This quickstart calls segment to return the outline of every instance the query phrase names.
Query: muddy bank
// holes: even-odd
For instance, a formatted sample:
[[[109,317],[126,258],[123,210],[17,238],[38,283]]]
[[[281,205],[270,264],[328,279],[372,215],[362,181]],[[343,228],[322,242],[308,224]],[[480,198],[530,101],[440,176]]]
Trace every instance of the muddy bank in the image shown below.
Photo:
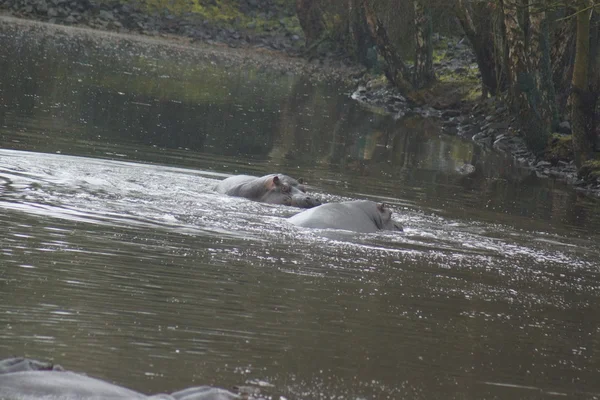
[[[128,43],[133,43],[140,48],[148,47],[157,48],[172,55],[178,59],[187,59],[208,62],[214,62],[225,67],[234,66],[245,66],[258,69],[265,69],[283,74],[304,74],[316,80],[333,80],[350,83],[363,74],[362,68],[349,66],[335,65],[323,65],[323,63],[311,63],[301,58],[289,57],[280,52],[264,49],[240,48],[233,50],[225,46],[220,46],[197,42],[192,44],[188,39],[173,35],[161,36],[150,36],[127,33],[121,33],[80,27],[43,23],[37,21],[12,17],[5,15],[0,15],[0,21],[6,29],[22,32],[28,30],[38,32],[42,35],[76,36],[89,42],[91,46],[105,42],[107,38],[118,38],[121,46],[126,47]]]
[[[169,34],[184,37],[194,41],[200,41],[212,44],[220,43],[232,47],[253,47],[283,51],[291,55],[297,55],[303,48],[304,39],[294,12],[293,3],[288,5],[271,0],[240,0],[234,9],[223,10],[222,14],[209,14],[200,12],[189,5],[186,9],[180,5],[169,8],[153,8],[145,2],[118,0],[80,0],[76,1],[58,0],[0,0],[0,10],[17,17],[40,20],[46,22],[67,25],[78,25],[105,30],[112,30],[124,33],[134,33],[152,36]]]

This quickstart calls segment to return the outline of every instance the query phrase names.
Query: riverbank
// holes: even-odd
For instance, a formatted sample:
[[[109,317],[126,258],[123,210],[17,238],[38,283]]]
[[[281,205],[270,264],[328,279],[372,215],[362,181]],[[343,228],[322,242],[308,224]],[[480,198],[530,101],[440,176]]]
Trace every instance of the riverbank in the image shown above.
[[[213,6],[195,6],[190,2],[166,2],[160,7],[149,2],[140,2],[132,0],[81,0],[77,1],[55,0],[0,0],[0,11],[19,18],[33,19],[54,24],[84,26],[97,29],[154,36],[175,35],[194,41],[238,47],[247,47],[262,48],[281,51],[291,55],[298,55],[303,46],[302,32],[294,12],[293,3],[287,4],[271,0],[239,0],[237,7]]]
[[[141,10],[119,2],[96,2],[89,0],[68,3],[62,0],[5,0],[0,3],[0,10],[4,10],[3,22],[22,26],[26,29],[45,29],[51,34],[74,29],[77,34],[86,35],[91,39],[113,34],[137,41],[164,45],[195,53],[200,57],[219,60],[223,64],[249,65],[289,73],[302,73],[317,79],[337,80],[359,88],[351,95],[356,101],[398,118],[409,112],[416,113],[441,119],[444,133],[464,137],[487,149],[505,153],[540,178],[563,180],[582,192],[600,197],[600,176],[592,174],[584,177],[579,176],[568,150],[553,151],[537,156],[527,148],[517,123],[501,100],[489,99],[481,102],[473,92],[478,86],[477,68],[470,47],[459,41],[437,38],[442,47],[435,65],[440,82],[435,88],[417,93],[421,98],[408,100],[382,80],[367,82],[370,77],[364,67],[351,64],[342,58],[326,54],[310,61],[302,57],[303,40],[289,9],[250,2],[245,14],[249,19],[238,18],[237,26],[246,23],[245,28],[234,28],[206,20],[200,23],[194,20],[199,15],[186,15],[176,16],[166,11],[149,15]],[[265,18],[280,18],[277,27],[263,22],[260,30],[256,28]],[[562,144],[564,137],[558,132],[552,140]],[[44,21],[52,24],[37,24],[31,19]],[[269,13],[260,12],[261,7],[269,7]]]
[[[318,62],[309,62],[299,57],[289,57],[280,52],[263,48],[239,48],[231,50],[228,46],[191,41],[187,38],[176,35],[165,34],[149,35],[142,35],[135,33],[127,33],[96,29],[85,26],[69,26],[57,24],[41,23],[35,20],[15,17],[5,13],[0,15],[0,21],[4,26],[18,31],[25,30],[39,31],[45,35],[75,35],[89,41],[92,45],[108,38],[118,38],[121,42],[126,41],[134,42],[139,46],[161,46],[165,51],[174,53],[178,57],[216,62],[224,66],[247,66],[259,69],[267,69],[284,74],[303,74],[317,80],[326,80],[347,81],[357,79],[364,73],[362,68],[354,66],[330,63],[326,65]]]
[[[369,107],[376,107],[378,111],[392,115],[396,119],[403,117],[408,112],[417,112],[423,115],[441,118],[442,130],[445,134],[458,136],[474,142],[486,150],[504,153],[538,178],[560,180],[572,186],[580,193],[600,198],[600,163],[591,163],[580,170],[575,166],[571,138],[571,129],[568,121],[563,121],[559,124],[558,131],[552,134],[544,151],[540,154],[535,154],[527,147],[521,127],[503,99],[494,97],[481,100],[480,82],[474,55],[469,47],[459,40],[445,39],[442,47],[438,46],[438,60],[434,65],[438,81],[430,88],[411,95],[423,97],[417,100],[418,106],[413,105],[394,88],[385,82],[370,81],[365,85],[360,85],[352,95],[353,98]],[[468,174],[476,172],[473,165],[466,169]]]

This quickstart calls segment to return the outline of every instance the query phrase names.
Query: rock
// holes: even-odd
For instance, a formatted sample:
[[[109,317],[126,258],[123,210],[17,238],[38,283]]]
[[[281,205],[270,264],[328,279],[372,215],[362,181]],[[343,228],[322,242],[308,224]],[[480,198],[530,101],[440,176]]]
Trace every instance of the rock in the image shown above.
[[[451,110],[446,110],[442,112],[441,117],[443,118],[447,118],[456,117],[460,115],[461,114],[460,110],[450,109]]]
[[[505,130],[509,128],[510,124],[506,121],[503,121],[499,122],[489,123],[489,128],[497,130]]]
[[[48,5],[46,1],[47,0],[38,0],[36,7],[37,12],[42,14],[46,14],[48,10]]]
[[[102,10],[101,9],[98,15],[99,18],[104,20],[111,21],[116,20],[112,11]]]
[[[558,127],[558,132],[560,133],[567,134],[571,134],[571,132],[572,132],[570,123],[568,121],[564,121],[560,123]]]
[[[476,169],[474,165],[467,163],[465,163],[455,168],[456,172],[457,172],[461,175],[469,175],[474,173]]]
[[[546,179],[548,178],[548,174],[543,173],[545,172],[535,171],[535,175],[539,178],[543,178]]]
[[[537,163],[535,167],[538,168],[542,168],[551,166],[551,163],[547,161],[543,161],[543,160]]]
[[[52,7],[49,7],[47,11],[47,16],[51,18],[54,18],[58,16],[58,12],[56,8]]]
[[[509,152],[511,148],[510,143],[508,139],[505,135],[500,135],[493,143],[492,147],[497,150],[504,152]]]
[[[476,142],[480,142],[484,140],[490,138],[484,132],[480,132],[476,134],[472,137],[472,140]]]

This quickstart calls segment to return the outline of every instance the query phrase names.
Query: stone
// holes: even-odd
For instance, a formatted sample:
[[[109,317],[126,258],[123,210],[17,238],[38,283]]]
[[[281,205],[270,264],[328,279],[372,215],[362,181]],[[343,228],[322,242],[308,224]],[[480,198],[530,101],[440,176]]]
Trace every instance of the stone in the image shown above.
[[[461,175],[469,175],[474,173],[476,169],[477,168],[473,165],[468,163],[464,163],[464,164],[458,166],[454,169]]]
[[[567,121],[561,121],[563,122],[559,123],[558,130],[559,133],[567,134],[571,134],[571,132],[572,132],[570,123]]]
[[[47,13],[48,17],[53,18],[58,16],[58,12],[56,8],[52,7],[50,7],[49,9],[48,7]]]
[[[487,136],[484,132],[480,132],[476,134],[472,137],[472,141],[479,142],[488,138],[488,134]]]
[[[46,1],[47,0],[38,0],[36,7],[37,12],[42,14],[46,14],[48,10],[48,5]]]
[[[542,168],[551,166],[551,163],[547,161],[543,161],[543,160],[537,163],[535,167],[538,168]]]
[[[450,109],[442,112],[441,117],[443,118],[447,118],[456,117],[460,115],[461,114],[460,110],[456,110]]]
[[[64,22],[68,24],[72,24],[76,22],[76,20],[74,16],[73,15],[69,15],[69,16],[66,17],[68,18],[65,18]]]
[[[110,21],[115,20],[114,14],[110,11],[104,10],[100,10],[98,17],[101,19]]]
[[[507,121],[500,121],[502,122],[497,122],[489,123],[489,128],[497,130],[504,130],[508,129],[510,125],[509,124]]]

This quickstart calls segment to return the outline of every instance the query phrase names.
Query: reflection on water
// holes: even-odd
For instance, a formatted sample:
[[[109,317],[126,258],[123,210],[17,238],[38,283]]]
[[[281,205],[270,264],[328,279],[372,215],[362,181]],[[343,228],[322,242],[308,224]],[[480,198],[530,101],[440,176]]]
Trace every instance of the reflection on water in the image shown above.
[[[126,42],[46,35],[5,25],[0,28],[0,144],[0,299],[0,356],[16,354],[45,359],[146,392],[167,392],[194,384],[261,386],[263,393],[294,399],[327,399],[538,398],[554,394],[592,397],[600,391],[596,378],[600,367],[593,348],[598,336],[598,205],[560,185],[532,178],[501,157],[484,155],[469,143],[441,136],[435,120],[414,116],[398,122],[366,112],[347,99],[345,89],[331,84],[315,84],[303,78],[204,62],[184,51]],[[359,198],[384,199],[406,229],[404,233],[353,234],[296,228],[284,220],[297,210],[221,196],[212,190],[218,180],[234,172],[259,173],[277,171],[305,177],[322,198],[331,201]],[[475,165],[476,173],[465,177],[456,170],[466,162]]]

